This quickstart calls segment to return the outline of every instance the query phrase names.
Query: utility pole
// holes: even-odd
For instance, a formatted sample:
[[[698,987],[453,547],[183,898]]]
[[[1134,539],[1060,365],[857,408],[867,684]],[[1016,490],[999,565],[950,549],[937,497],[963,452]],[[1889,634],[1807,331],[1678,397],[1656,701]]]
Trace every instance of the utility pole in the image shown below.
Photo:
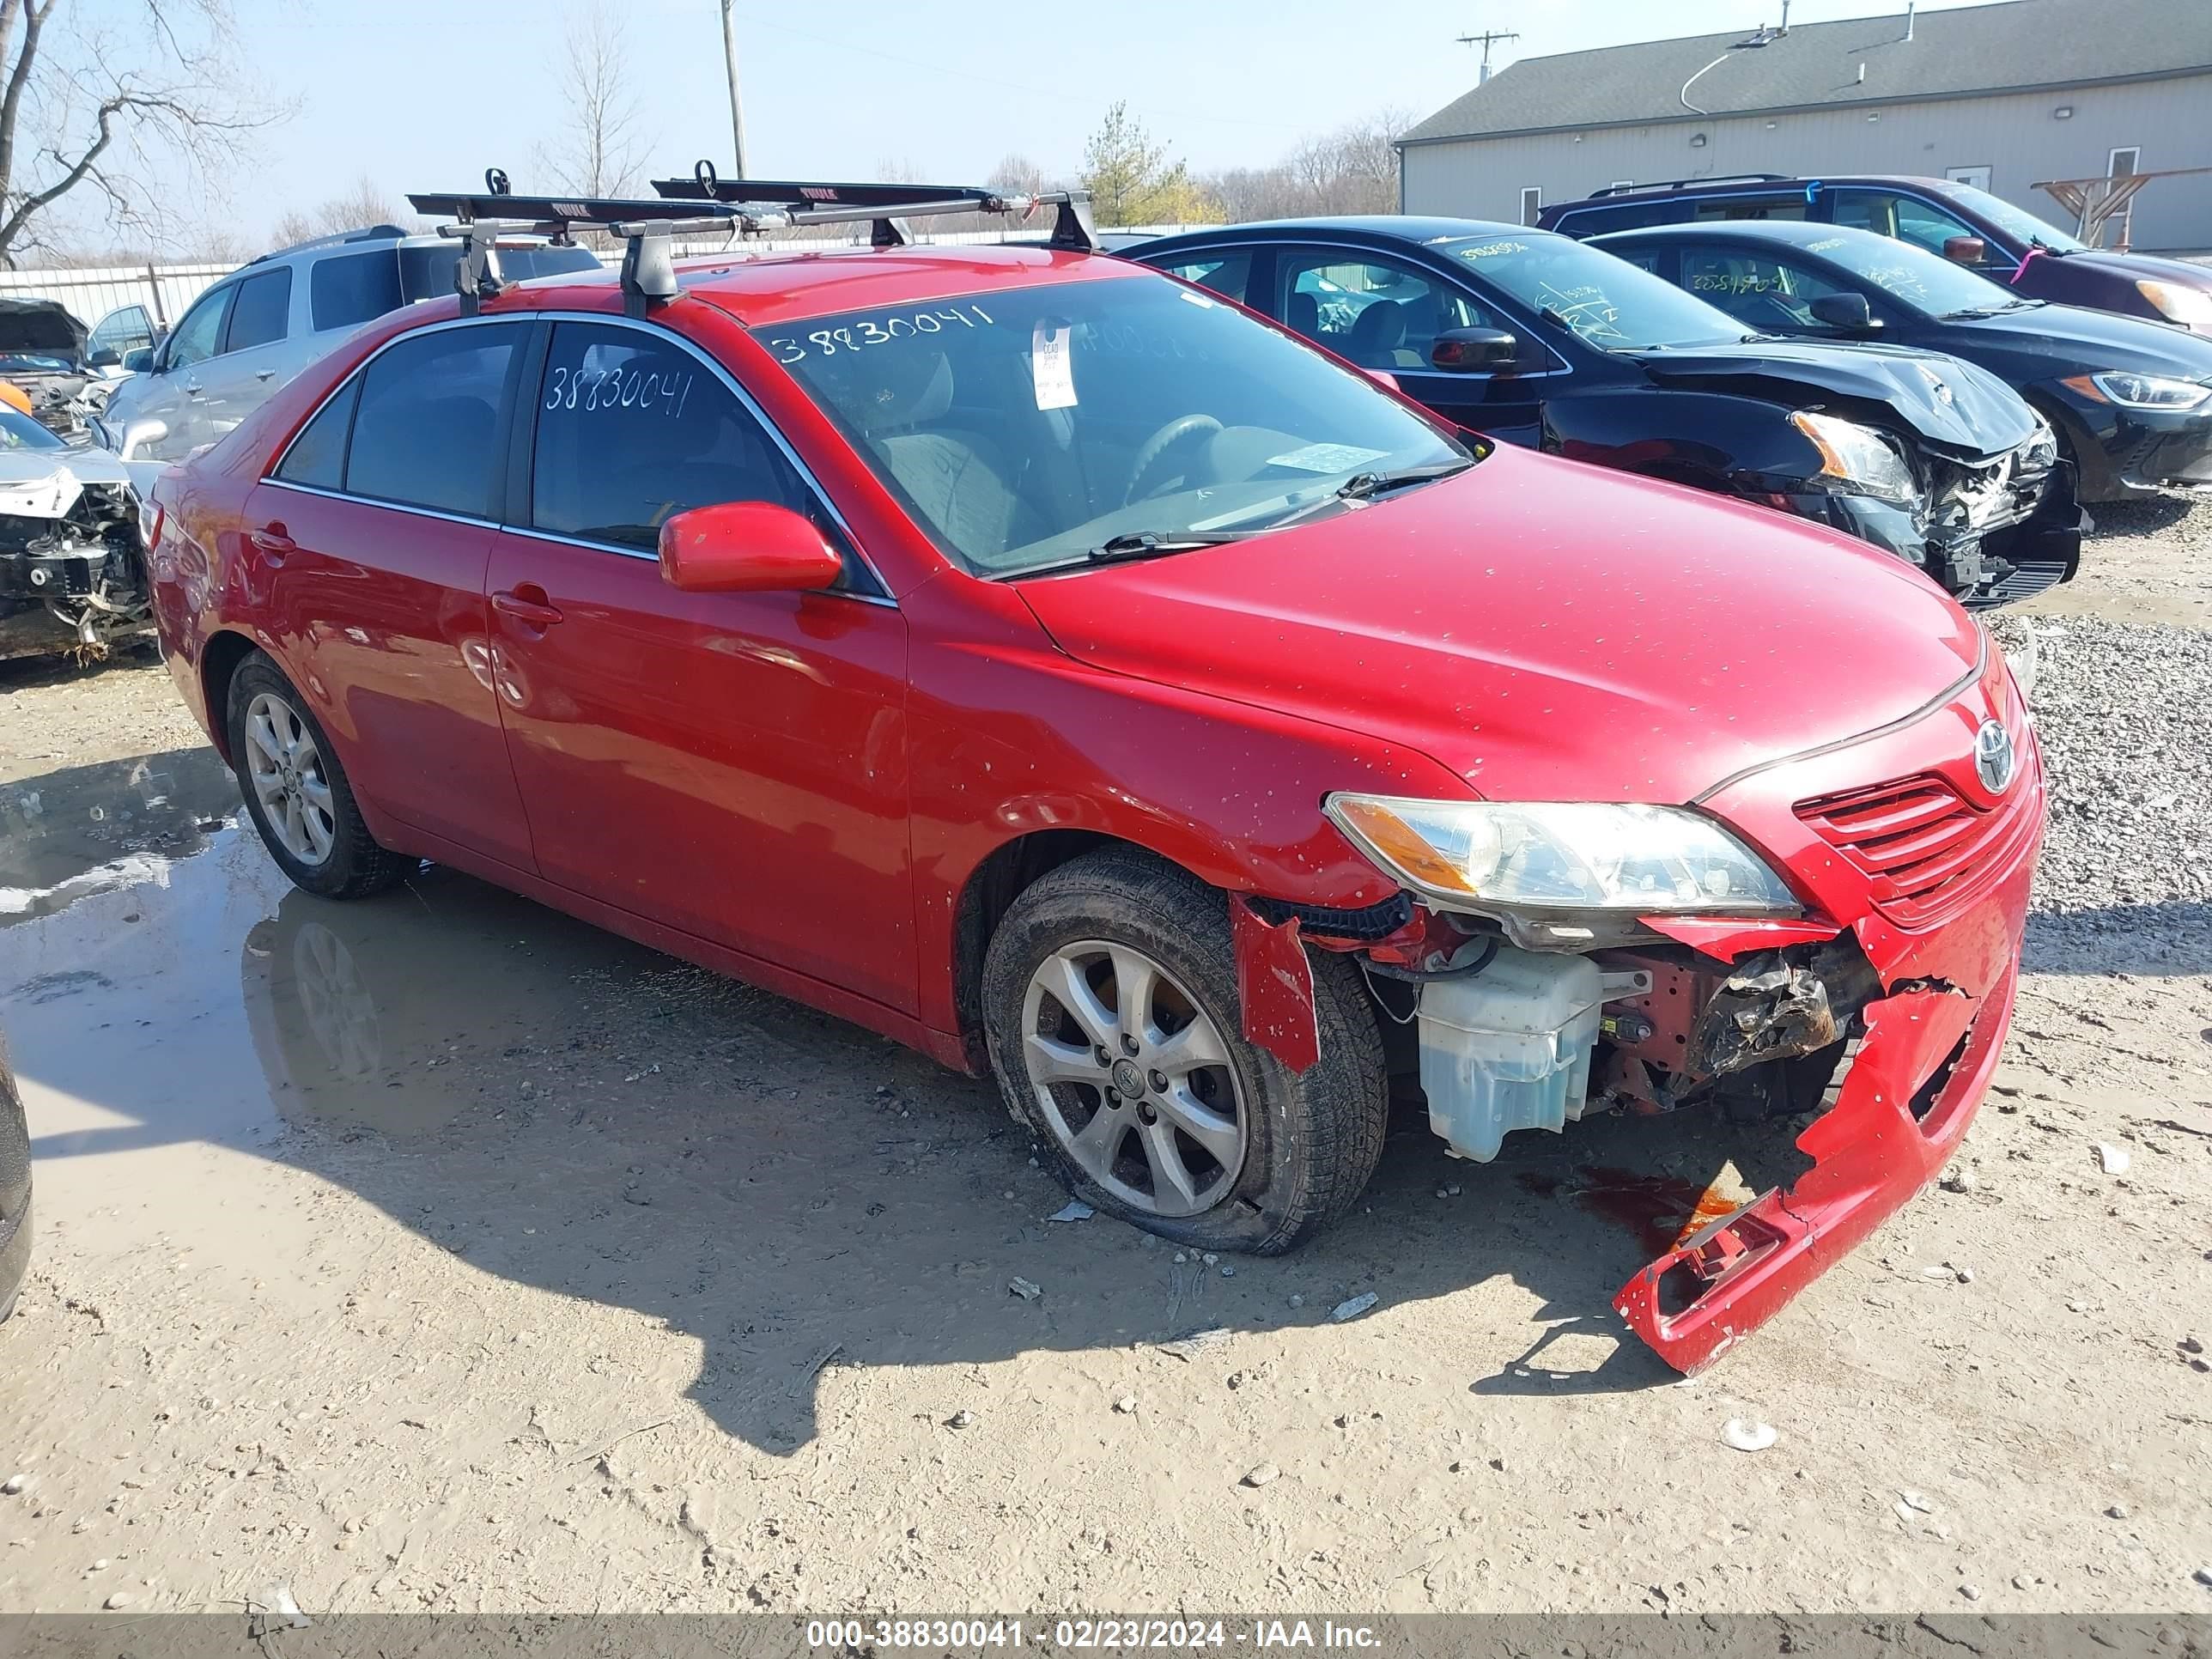
[[[723,41],[730,101],[734,152],[733,177],[741,180],[746,177],[745,132],[739,82],[737,43],[732,0],[720,0]]]
[[[1516,40],[1520,37],[1514,32],[1486,31],[1481,34],[1456,37],[1458,43],[1472,45],[1479,43],[1483,48],[1478,84],[1485,84],[1491,77],[1491,50],[1493,43]]]

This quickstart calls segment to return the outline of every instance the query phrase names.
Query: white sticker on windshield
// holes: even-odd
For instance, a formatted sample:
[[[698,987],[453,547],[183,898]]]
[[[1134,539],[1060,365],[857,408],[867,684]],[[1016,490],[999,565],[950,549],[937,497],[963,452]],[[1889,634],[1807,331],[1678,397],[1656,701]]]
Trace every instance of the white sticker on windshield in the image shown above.
[[[1268,459],[1267,465],[1286,467],[1321,474],[1343,471],[1382,457],[1389,452],[1340,444],[1315,443]]]
[[[1075,406],[1078,401],[1073,379],[1070,344],[1073,325],[1064,322],[1054,327],[1040,319],[1033,329],[1032,364],[1036,405],[1040,411]]]

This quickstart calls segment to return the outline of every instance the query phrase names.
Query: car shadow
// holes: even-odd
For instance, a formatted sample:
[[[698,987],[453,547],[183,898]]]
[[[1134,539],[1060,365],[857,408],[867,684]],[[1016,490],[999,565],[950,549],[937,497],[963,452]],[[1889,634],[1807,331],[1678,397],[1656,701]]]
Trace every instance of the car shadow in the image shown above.
[[[702,1359],[687,1394],[727,1433],[781,1456],[814,1438],[818,1378],[832,1367],[971,1364],[1035,1351],[1143,1346],[1205,1331],[1279,1332],[1328,1322],[1339,1304],[1371,1291],[1384,1306],[1476,1293],[1469,1317],[1495,1322],[1501,1302],[1530,1322],[1517,1357],[1473,1384],[1479,1393],[1640,1390],[1673,1379],[1609,1310],[1612,1295],[1674,1234],[1725,1166],[1756,1184],[1796,1158],[1787,1126],[1731,1127],[1710,1112],[1587,1121],[1562,1137],[1524,1136],[1491,1166],[1451,1160],[1417,1109],[1401,1103],[1376,1180],[1351,1215],[1291,1257],[1211,1263],[1106,1217],[1054,1223],[1066,1199],[992,1088],[835,1018],[666,957],[454,872],[431,866],[378,899],[337,905],[286,888],[235,823],[128,897],[143,933],[77,955],[68,972],[0,980],[26,1024],[17,1056],[26,1080],[112,1114],[112,1126],[44,1134],[33,1149],[41,1162],[210,1138],[314,1174],[488,1273],[550,1292],[632,1309],[697,1339]],[[230,1119],[185,1105],[159,1067],[75,1036],[78,1027],[143,1027],[157,1045],[170,1022],[191,1024],[235,1098]],[[106,949],[159,948],[167,931],[198,942],[152,1002]],[[98,902],[0,931],[0,945],[98,908]],[[1555,1352],[1563,1333],[1578,1340],[1571,1364]]]

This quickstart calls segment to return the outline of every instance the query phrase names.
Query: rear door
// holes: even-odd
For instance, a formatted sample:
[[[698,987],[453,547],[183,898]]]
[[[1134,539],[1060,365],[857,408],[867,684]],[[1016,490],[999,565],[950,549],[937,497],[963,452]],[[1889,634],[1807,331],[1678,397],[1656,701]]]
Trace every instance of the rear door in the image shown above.
[[[483,580],[504,495],[508,423],[533,324],[501,319],[443,325],[399,337],[370,360],[325,402],[247,501],[248,556],[264,568],[280,657],[337,742],[354,786],[376,806],[416,830],[527,872],[532,866],[528,835],[500,722],[501,668],[488,625]]]
[[[505,726],[542,873],[577,893],[912,1012],[917,1006],[906,776],[906,627],[902,615],[848,546],[848,575],[836,590],[805,593],[683,593],[662,580],[656,550],[659,526],[685,507],[737,500],[771,501],[811,514],[836,543],[844,535],[788,451],[721,369],[666,331],[612,319],[556,321],[542,372],[532,380],[535,441],[516,466],[526,484],[492,556],[489,581]]]

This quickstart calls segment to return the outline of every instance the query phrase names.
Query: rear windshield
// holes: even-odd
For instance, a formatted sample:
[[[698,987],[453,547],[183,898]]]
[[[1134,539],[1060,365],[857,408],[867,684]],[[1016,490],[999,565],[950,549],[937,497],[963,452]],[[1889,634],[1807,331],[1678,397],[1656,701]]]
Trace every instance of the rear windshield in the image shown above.
[[[975,574],[1001,577],[1081,562],[1116,537],[1251,536],[1294,518],[1341,510],[1337,492],[1364,473],[1363,491],[1411,471],[1425,481],[1472,463],[1471,453],[1376,383],[1224,303],[1161,276],[1135,274],[879,308],[759,328],[755,336],[838,423],[882,480],[948,554]]]
[[[1553,233],[1518,231],[1505,234],[1454,240],[1440,245],[1476,276],[1548,321],[1601,350],[1639,350],[1739,341],[1746,337],[1745,325],[1651,273],[1607,252]]]
[[[357,252],[327,255],[315,260],[311,278],[312,324],[318,331],[361,324],[409,304],[453,293],[459,244],[402,246],[385,245]],[[588,248],[537,246],[499,250],[501,274],[509,281],[598,268],[599,261]]]
[[[458,244],[443,246],[426,245],[404,246],[399,250],[406,300],[409,303],[453,294],[459,248]],[[497,255],[503,279],[515,283],[541,276],[599,269],[600,262],[589,248],[545,246],[523,248],[500,248]]]

